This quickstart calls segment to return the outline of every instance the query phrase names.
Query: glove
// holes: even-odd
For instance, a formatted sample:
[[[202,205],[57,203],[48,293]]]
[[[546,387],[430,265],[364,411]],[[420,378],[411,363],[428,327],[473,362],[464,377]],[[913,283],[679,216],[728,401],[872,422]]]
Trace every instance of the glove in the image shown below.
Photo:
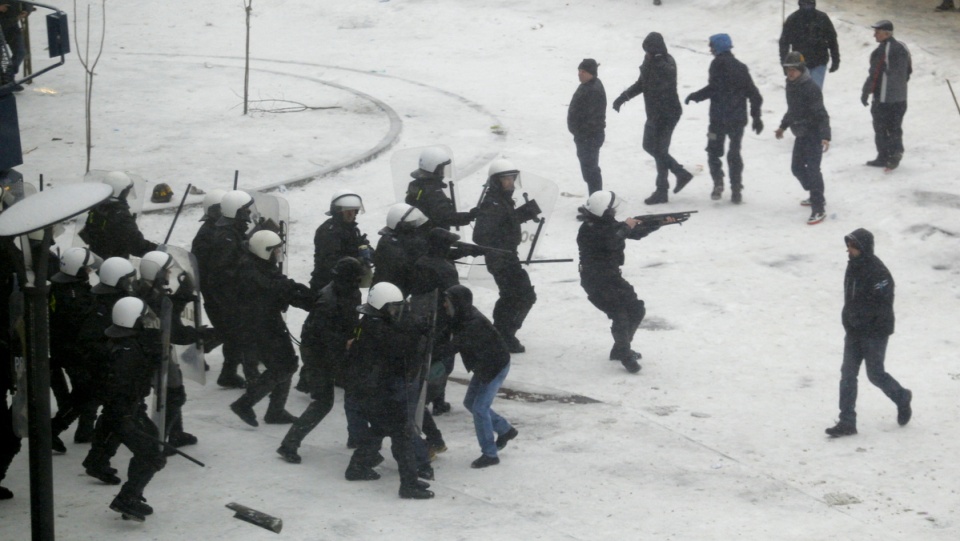
[[[689,104],[690,101],[694,101],[693,98],[693,94],[689,94],[685,99],[684,104]]]
[[[531,200],[526,203],[517,209],[518,213],[523,217],[524,221],[532,219],[539,215],[542,211],[539,206],[535,200]]]
[[[764,125],[761,119],[759,118],[755,118],[752,124],[752,128],[755,133],[759,135],[763,131]]]
[[[840,65],[840,59],[838,58],[834,58],[829,69],[829,72],[832,73],[838,70]]]
[[[476,220],[479,214],[479,207],[474,207],[468,211],[469,219],[472,221]]]
[[[621,95],[613,101],[613,109],[618,113],[621,107],[627,100],[623,95]]]
[[[863,106],[868,106],[869,104],[869,94],[864,92],[861,96],[861,100],[860,100]]]

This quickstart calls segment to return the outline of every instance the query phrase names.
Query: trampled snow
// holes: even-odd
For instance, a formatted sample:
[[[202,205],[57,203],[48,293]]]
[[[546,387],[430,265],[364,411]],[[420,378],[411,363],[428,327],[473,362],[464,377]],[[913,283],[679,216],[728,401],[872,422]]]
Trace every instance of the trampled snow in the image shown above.
[[[609,113],[601,160],[606,186],[626,198],[625,213],[699,210],[683,227],[668,227],[629,246],[624,274],[645,301],[648,315],[634,341],[644,369],[635,376],[609,360],[609,321],[585,299],[575,263],[534,265],[529,269],[539,299],[519,335],[528,352],[514,356],[506,386],[544,393],[573,393],[599,400],[592,405],[498,399],[493,406],[520,431],[494,468],[471,470],[479,451],[459,383],[447,387],[453,413],[437,418],[449,449],[435,461],[434,501],[400,501],[395,463],[388,457],[377,482],[349,483],[342,476],[349,459],[340,393],[333,413],[303,442],[301,465],[287,464],[275,452],[287,427],[249,428],[226,408],[240,392],[189,383],[184,425],[201,443],[185,450],[208,464],[204,469],[174,456],[144,491],[155,512],[143,525],[124,521],[107,507],[117,490],[85,475],[79,463],[88,449],[65,432],[68,454],[54,457],[57,530],[60,539],[273,539],[274,534],[232,518],[225,505],[233,500],[284,519],[283,539],[401,539],[952,540],[960,536],[957,338],[960,264],[956,143],[960,121],[944,80],[960,81],[956,37],[960,14],[932,12],[936,0],[820,1],[839,31],[842,67],[826,77],[825,100],[835,137],[823,163],[828,219],[807,227],[803,192],[789,170],[792,135],[779,142],[772,134],[786,108],[777,47],[784,4],[767,0],[667,0],[658,8],[648,0],[449,0],[253,1],[250,87],[257,111],[242,116],[244,13],[240,0],[107,2],[105,45],[94,82],[92,170],[124,169],[173,186],[177,201],[188,182],[204,189],[229,188],[237,169],[242,189],[314,176],[318,179],[281,192],[291,204],[290,276],[306,283],[312,266],[312,236],[335,189],[350,187],[365,197],[360,226],[373,240],[395,198],[389,156],[396,150],[441,143],[454,149],[463,201],[475,201],[489,160],[498,155],[558,184],[562,192],[539,250],[542,258],[576,257],[576,210],[587,194],[564,120],[581,58],[597,58],[609,102],[636,80],[645,34],[660,31],[678,64],[681,98],[706,84],[710,34],[728,32],[763,96],[764,133],[744,136],[744,204],[710,201],[710,176],[703,172],[665,206],[645,207],[641,201],[654,189],[654,161],[640,149],[644,116],[641,97]],[[896,407],[860,374],[859,435],[830,441],[822,431],[835,422],[843,332],[840,322],[846,232],[869,228],[897,284],[897,329],[890,341],[886,368],[914,393],[914,420],[904,428],[896,424]],[[83,72],[75,50],[65,65],[40,78],[17,97],[26,163],[18,169],[33,183],[41,173],[52,187],[80,181],[84,171]],[[874,42],[870,23],[889,18],[914,56],[903,163],[890,175],[862,164],[874,155],[870,114],[858,101]],[[0,539],[27,539],[30,529],[26,446],[3,481],[17,496],[0,504]],[[704,164],[708,103],[685,105],[671,151],[688,168]],[[187,247],[196,231],[199,209],[192,206],[180,217],[170,243]],[[139,221],[148,238],[163,240],[173,214],[148,212]],[[50,1],[78,19],[79,42],[86,44],[86,2]],[[496,292],[474,286],[479,308],[490,315]],[[296,414],[306,408],[308,397],[293,391],[287,409]],[[92,44],[99,42],[99,3],[92,4]],[[305,314],[291,308],[288,324],[296,336]],[[129,453],[123,448],[113,462],[124,477]],[[222,361],[219,350],[208,356],[214,378]],[[356,166],[326,175],[332,165],[356,162]],[[43,40],[35,37],[36,70]]]

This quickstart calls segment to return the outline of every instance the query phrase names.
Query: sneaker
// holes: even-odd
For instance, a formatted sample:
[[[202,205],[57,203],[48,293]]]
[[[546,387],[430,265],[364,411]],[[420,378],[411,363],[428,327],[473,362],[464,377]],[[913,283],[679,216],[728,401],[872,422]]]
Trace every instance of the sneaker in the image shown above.
[[[349,481],[371,481],[380,479],[381,475],[371,468],[368,467],[351,464],[345,472],[345,478]]]
[[[912,399],[912,391],[905,389],[904,391],[903,398],[898,405],[898,415],[897,420],[899,425],[902,426],[908,424],[912,416],[912,409],[911,405]]]
[[[839,437],[853,435],[857,434],[857,430],[854,425],[842,422],[838,422],[835,426],[825,429],[825,433],[832,437]]]
[[[281,410],[279,413],[275,412],[267,412],[264,418],[264,422],[267,424],[292,424],[299,418],[285,410]]]
[[[733,191],[731,195],[731,202],[735,204],[741,204],[742,202],[742,193],[739,191]]]
[[[480,455],[482,456],[475,460],[471,463],[471,467],[475,469],[480,469],[485,468],[491,466],[497,465],[501,462],[498,457],[490,457],[486,455]]]
[[[295,464],[300,464],[302,459],[295,449],[282,445],[277,449],[277,453],[285,460],[290,463]]]
[[[813,206],[809,198],[806,199],[805,199],[800,202],[800,206],[807,207]]]
[[[434,480],[435,474],[433,468],[429,464],[425,464],[417,467],[417,474],[418,478],[428,480]]]
[[[825,220],[826,216],[824,211],[813,211],[807,221],[807,225],[815,225],[820,223]]]
[[[217,380],[217,384],[222,387],[230,389],[242,389],[246,387],[246,380],[241,376],[237,374],[221,374]]]
[[[508,431],[501,435],[498,435],[496,439],[496,445],[498,450],[503,450],[507,446],[508,442],[518,436],[518,432],[515,427],[511,427]]]
[[[440,416],[451,411],[451,404],[447,402],[440,400],[433,403],[432,409],[432,416]]]
[[[5,500],[12,499],[14,495],[10,490],[4,487],[0,486],[0,500]]]
[[[720,200],[722,196],[722,193],[724,189],[722,185],[715,185],[711,194],[711,199],[715,201]]]
[[[230,409],[242,420],[249,425],[253,427],[258,427],[259,424],[256,418],[256,415],[252,407],[241,404],[239,400],[230,404]]]
[[[693,179],[694,175],[685,169],[681,169],[681,171],[676,174],[676,184],[673,190],[674,194],[678,193]]]
[[[878,156],[877,158],[866,162],[865,165],[873,167],[886,167],[887,162],[888,161]]]
[[[644,200],[644,204],[648,205],[663,204],[668,202],[668,195],[666,191],[657,190]]]
[[[416,499],[420,500],[427,499],[431,499],[435,496],[433,492],[424,488],[417,484],[418,485],[408,486],[401,485],[399,492],[400,499]]]
[[[183,446],[196,445],[198,441],[197,437],[189,433],[179,431],[170,433],[168,439],[168,443],[174,447],[178,448]]]
[[[142,513],[142,509],[137,504],[132,497],[118,494],[110,504],[109,508],[121,514],[124,520],[133,520],[144,523],[146,515]]]
[[[51,439],[51,449],[54,453],[59,454],[65,454],[67,450],[64,443],[59,436],[53,435]]]

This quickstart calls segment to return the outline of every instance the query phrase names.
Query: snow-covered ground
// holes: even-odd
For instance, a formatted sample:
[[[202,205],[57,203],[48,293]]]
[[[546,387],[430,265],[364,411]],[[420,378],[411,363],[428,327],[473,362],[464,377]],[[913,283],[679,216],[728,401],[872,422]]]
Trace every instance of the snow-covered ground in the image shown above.
[[[960,322],[960,200],[955,135],[960,124],[944,79],[960,81],[956,13],[935,14],[933,0],[859,0],[819,2],[840,32],[841,69],[827,76],[824,94],[835,137],[824,162],[828,220],[809,228],[803,192],[788,170],[792,137],[777,142],[772,133],[785,110],[783,75],[776,58],[783,4],[768,0],[667,0],[658,8],[646,0],[390,0],[281,0],[253,3],[251,95],[261,108],[285,107],[279,99],[327,109],[242,116],[244,13],[241,1],[163,2],[107,2],[105,50],[95,71],[92,169],[126,169],[182,192],[188,182],[205,189],[229,187],[236,169],[244,189],[314,176],[318,180],[284,191],[291,204],[290,276],[306,282],[312,265],[312,235],[334,190],[348,186],[362,193],[368,211],[358,221],[372,239],[395,199],[390,157],[395,150],[445,143],[455,152],[464,202],[476,197],[489,159],[500,154],[575,196],[560,197],[542,244],[541,257],[575,257],[576,211],[586,193],[564,118],[581,58],[597,58],[609,101],[635,80],[646,33],[661,31],[679,67],[681,97],[707,83],[708,35],[727,31],[764,97],[765,132],[746,135],[744,205],[709,201],[709,176],[704,172],[667,205],[645,209],[642,200],[653,190],[654,161],[640,149],[644,113],[640,97],[607,116],[607,140],[600,155],[606,186],[628,199],[627,212],[699,210],[685,226],[667,228],[629,247],[624,273],[647,304],[648,315],[633,345],[644,356],[638,376],[606,360],[611,341],[608,320],[585,300],[574,264],[534,265],[530,271],[539,299],[519,336],[529,352],[515,356],[506,386],[581,394],[601,401],[588,405],[498,400],[494,407],[521,431],[493,469],[472,470],[468,463],[480,455],[458,383],[447,390],[455,411],[438,419],[450,449],[435,462],[434,501],[400,501],[395,465],[387,459],[380,482],[350,483],[342,477],[349,458],[341,405],[304,441],[302,465],[289,465],[274,454],[286,427],[248,428],[226,408],[240,392],[189,384],[185,426],[201,443],[186,450],[208,464],[204,469],[174,457],[145,491],[156,513],[143,524],[125,522],[106,507],[117,490],[84,475],[80,463],[87,449],[66,439],[69,453],[54,458],[57,532],[61,539],[271,539],[274,534],[233,519],[224,504],[236,501],[284,518],[283,539],[406,539],[951,540],[960,537],[958,454],[960,364],[955,330]],[[860,226],[875,232],[878,252],[897,280],[897,331],[890,340],[887,367],[914,395],[914,420],[898,427],[895,406],[861,376],[858,436],[829,440],[822,432],[835,421],[843,333],[839,318],[846,256],[842,236]],[[39,79],[18,97],[27,180],[44,177],[52,185],[79,181],[84,171],[83,70],[74,51],[66,64]],[[902,166],[890,175],[861,164],[874,156],[869,112],[858,101],[873,41],[870,23],[891,18],[914,60]],[[17,497],[0,503],[0,539],[26,539],[30,531],[26,447],[3,482]],[[674,136],[673,155],[689,167],[705,163],[706,103],[688,105]],[[179,220],[170,243],[189,247],[200,214],[194,206]],[[140,227],[155,241],[167,234],[171,214],[143,215]],[[476,287],[477,303],[489,315],[496,293]],[[79,39],[86,42],[86,2],[79,3]],[[287,408],[298,414],[309,399],[293,392]],[[288,322],[296,335],[305,314],[291,309]],[[100,23],[98,3],[92,7],[94,44]],[[209,356],[213,376],[220,371],[220,351]],[[332,165],[368,161],[327,176]],[[124,470],[129,454],[122,449],[113,464]],[[73,2],[49,0],[72,15]]]

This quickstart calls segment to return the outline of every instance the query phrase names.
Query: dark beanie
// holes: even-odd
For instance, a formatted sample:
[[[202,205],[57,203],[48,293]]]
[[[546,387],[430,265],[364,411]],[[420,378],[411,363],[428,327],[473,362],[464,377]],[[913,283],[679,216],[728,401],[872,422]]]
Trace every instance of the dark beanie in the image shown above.
[[[591,58],[584,59],[579,65],[577,69],[581,69],[589,73],[595,77],[597,76],[599,64],[595,60]]]

